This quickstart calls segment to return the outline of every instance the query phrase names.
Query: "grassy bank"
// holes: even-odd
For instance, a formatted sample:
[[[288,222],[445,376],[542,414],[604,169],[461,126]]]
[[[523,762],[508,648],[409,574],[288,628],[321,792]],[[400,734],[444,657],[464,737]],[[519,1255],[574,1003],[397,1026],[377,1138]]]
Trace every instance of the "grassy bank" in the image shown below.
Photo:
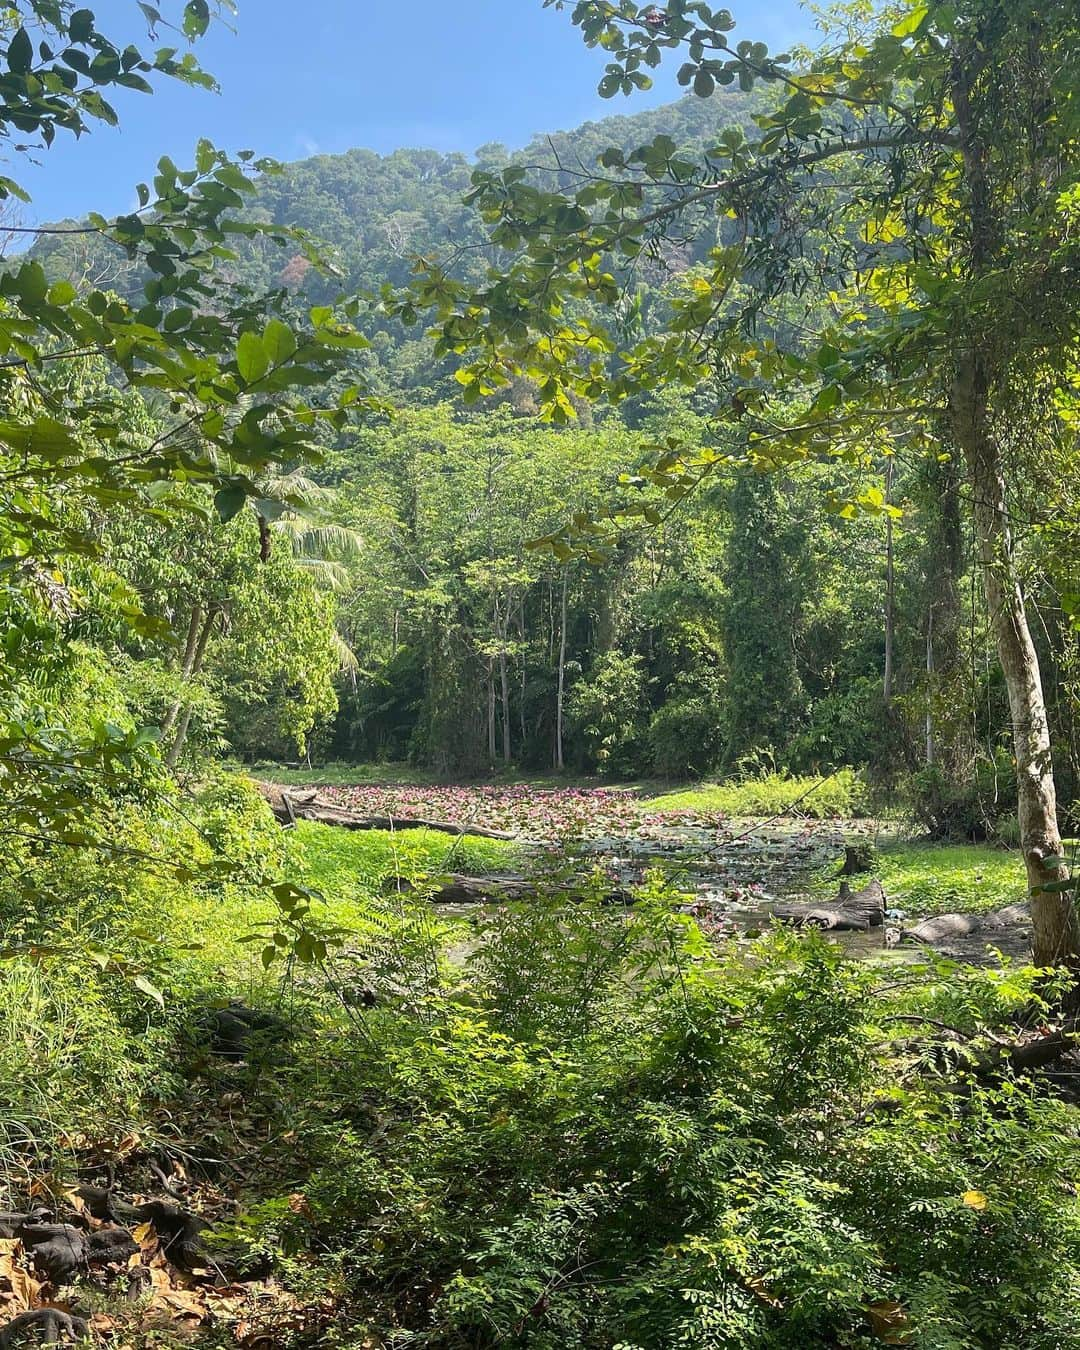
[[[653,811],[736,817],[767,817],[789,812],[813,819],[858,818],[867,811],[867,796],[864,784],[854,770],[844,769],[826,777],[796,777],[781,773],[770,773],[664,793],[648,799],[648,807]]]

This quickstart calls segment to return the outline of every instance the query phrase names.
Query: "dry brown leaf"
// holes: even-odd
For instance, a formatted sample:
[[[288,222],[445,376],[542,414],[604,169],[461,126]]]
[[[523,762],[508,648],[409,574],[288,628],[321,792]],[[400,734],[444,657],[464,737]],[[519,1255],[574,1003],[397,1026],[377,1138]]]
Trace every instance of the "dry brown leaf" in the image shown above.
[[[880,1300],[867,1306],[865,1311],[874,1336],[885,1344],[902,1346],[908,1344],[911,1336],[911,1328],[906,1312],[901,1304],[890,1300]]]
[[[89,1219],[90,1217],[85,1201],[75,1190],[64,1191],[64,1199],[68,1206],[81,1216]]]
[[[184,1318],[194,1318],[201,1321],[206,1318],[208,1311],[203,1300],[191,1291],[175,1289],[161,1292],[155,1300],[165,1304],[174,1311],[174,1315]]]
[[[313,1217],[313,1212],[311,1206],[306,1196],[301,1193],[293,1193],[288,1200],[288,1208],[292,1213],[306,1217]]]
[[[7,1311],[21,1312],[37,1306],[43,1284],[18,1267],[12,1267],[11,1271],[5,1275],[4,1280],[8,1287]]]

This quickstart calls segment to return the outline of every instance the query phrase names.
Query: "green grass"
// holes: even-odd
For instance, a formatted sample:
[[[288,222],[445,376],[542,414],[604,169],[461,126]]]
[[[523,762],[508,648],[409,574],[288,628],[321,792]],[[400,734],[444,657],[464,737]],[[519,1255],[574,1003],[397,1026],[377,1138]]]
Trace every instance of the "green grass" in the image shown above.
[[[435,831],[415,830],[394,834],[378,831],[348,831],[309,822],[298,823],[292,847],[305,884],[320,892],[332,907],[337,921],[348,924],[349,917],[363,897],[379,893],[386,881],[396,876],[409,877],[451,871],[477,875],[513,868],[516,857],[514,845],[501,841],[465,837],[459,840]]]
[[[316,904],[313,914],[315,921],[363,931],[371,925],[371,898],[384,895],[384,883],[397,875],[411,879],[451,870],[476,875],[513,868],[517,857],[513,844],[466,837],[458,840],[439,832],[420,830],[392,834],[380,831],[351,832],[302,820],[289,835],[287,876],[321,895],[326,905]],[[259,959],[260,945],[240,941],[279,917],[274,901],[264,892],[230,887],[226,895],[186,893],[182,907],[172,916],[173,941],[201,944],[185,961],[186,979],[228,980],[230,996],[254,996],[273,987],[280,977],[278,969],[264,970]]]
[[[940,844],[891,838],[880,843],[873,874],[881,879],[889,905],[917,918],[950,913],[985,913],[1027,900],[1027,886],[1023,862],[1019,852],[991,844]],[[832,865],[819,874],[812,889],[823,899],[835,897],[839,878],[838,865]],[[857,889],[864,879],[852,878],[852,886]]]
[[[987,845],[931,845],[916,843],[898,843],[881,850],[877,871],[891,904],[918,916],[960,912],[985,912],[1022,902],[1027,898],[1027,886],[1023,862],[1019,853]]]
[[[665,794],[649,799],[647,807],[660,811],[683,811],[696,814],[736,817],[767,817],[790,811],[811,819],[854,818],[866,813],[866,796],[864,786],[854,770],[843,769],[827,779],[794,777],[779,773],[772,773]]]

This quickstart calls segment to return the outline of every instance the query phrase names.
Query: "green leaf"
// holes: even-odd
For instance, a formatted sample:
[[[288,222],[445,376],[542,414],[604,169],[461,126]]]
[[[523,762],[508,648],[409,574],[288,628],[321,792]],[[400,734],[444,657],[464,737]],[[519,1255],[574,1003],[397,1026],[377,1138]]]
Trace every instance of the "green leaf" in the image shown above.
[[[185,7],[182,24],[184,34],[190,39],[201,37],[206,31],[209,25],[210,17],[210,12],[207,0],[190,0]]]
[[[233,482],[223,487],[215,494],[215,507],[222,523],[226,523],[235,517],[243,507],[247,499],[247,493],[245,487],[241,484]]]
[[[246,383],[251,384],[261,379],[266,373],[269,367],[269,360],[262,339],[255,333],[247,332],[241,335],[237,345],[237,362],[240,373]]]
[[[705,69],[699,68],[694,78],[693,87],[694,94],[701,99],[711,97],[715,89],[715,82],[713,76]]]
[[[133,980],[135,987],[156,1001],[163,1010],[164,1008],[164,998],[162,993],[145,975],[136,975]]]
[[[288,325],[277,319],[272,319],[267,323],[263,336],[263,345],[267,358],[272,365],[279,365],[288,360],[295,352],[297,348],[296,338]]]
[[[895,38],[902,39],[916,35],[921,29],[930,13],[930,6],[926,4],[920,4],[915,7],[910,14],[893,27],[892,33]]]
[[[31,70],[33,63],[33,43],[25,28],[20,27],[13,36],[9,45],[7,54],[9,70],[17,74],[26,74]]]
[[[48,293],[48,300],[50,304],[59,307],[70,305],[77,297],[77,293],[70,281],[60,280],[53,284]]]

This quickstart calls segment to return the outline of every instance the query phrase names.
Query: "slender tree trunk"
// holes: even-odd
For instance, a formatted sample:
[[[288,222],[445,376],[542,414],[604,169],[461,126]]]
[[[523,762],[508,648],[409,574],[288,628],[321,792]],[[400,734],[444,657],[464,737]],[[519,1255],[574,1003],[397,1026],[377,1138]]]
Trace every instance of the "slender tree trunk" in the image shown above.
[[[895,568],[893,519],[890,513],[886,515],[886,582],[885,605],[885,642],[883,684],[883,698],[887,710],[891,709],[894,691],[895,608]],[[887,504],[891,504],[894,464],[890,457],[887,467],[885,499]]]
[[[1040,966],[1069,965],[1080,970],[1080,925],[1072,895],[1040,888],[1067,878],[1067,870],[1057,861],[1062,851],[1058,822],[1050,734],[1038,658],[1029,627],[1013,551],[1000,450],[989,425],[987,376],[978,353],[962,355],[954,382],[952,404],[956,440],[964,454],[972,490],[976,545],[984,582],[990,622],[1009,697],[1018,783],[1018,811],[1021,842],[1032,898],[1035,963]]]
[[[934,639],[934,607],[931,602],[927,613],[926,648],[927,698],[925,717],[925,753],[927,766],[935,763],[935,750],[933,704],[933,678],[935,670]]]
[[[182,681],[186,683],[190,678],[197,648],[200,630],[203,618],[203,608],[197,601],[192,608],[183,656],[181,662],[180,670]],[[169,708],[161,727],[162,739],[166,738],[174,727],[182,709],[183,701],[182,697],[178,697]]]
[[[560,639],[558,657],[556,720],[555,766],[560,771],[564,769],[564,722],[565,678],[567,647],[567,616],[568,568],[564,566],[562,580],[560,606]]]
[[[510,719],[510,689],[508,663],[504,639],[499,656],[502,722],[503,760],[508,766],[511,762],[512,758],[511,724]]]
[[[521,754],[527,739],[526,701],[527,689],[527,656],[525,614],[525,601],[523,595],[518,611],[520,648],[520,696],[519,719],[520,745],[519,752]]]
[[[1003,461],[990,416],[994,366],[983,336],[975,330],[956,362],[950,399],[954,439],[962,451],[972,492],[976,549],[982,571],[990,622],[1009,696],[1018,784],[1018,814],[1022,849],[1032,898],[1034,962],[1039,966],[1067,965],[1080,974],[1080,925],[1072,893],[1043,889],[1068,877],[1067,869],[1058,861],[1061,851],[1049,726],[1038,658],[1029,627],[1012,545]],[[1000,224],[995,211],[986,146],[976,114],[972,75],[983,56],[973,45],[968,50],[954,49],[950,79],[970,211],[972,276],[985,277],[999,254]]]
[[[187,675],[188,681],[195,679],[201,671],[204,662],[208,642],[218,614],[217,608],[211,607],[199,632],[192,660]],[[171,769],[175,768],[185,743],[190,725],[192,711],[189,704],[185,704],[173,742],[166,759],[167,766]]]
[[[497,755],[496,728],[496,700],[493,663],[489,658],[487,672],[488,704],[487,732],[489,760],[493,766]]]

